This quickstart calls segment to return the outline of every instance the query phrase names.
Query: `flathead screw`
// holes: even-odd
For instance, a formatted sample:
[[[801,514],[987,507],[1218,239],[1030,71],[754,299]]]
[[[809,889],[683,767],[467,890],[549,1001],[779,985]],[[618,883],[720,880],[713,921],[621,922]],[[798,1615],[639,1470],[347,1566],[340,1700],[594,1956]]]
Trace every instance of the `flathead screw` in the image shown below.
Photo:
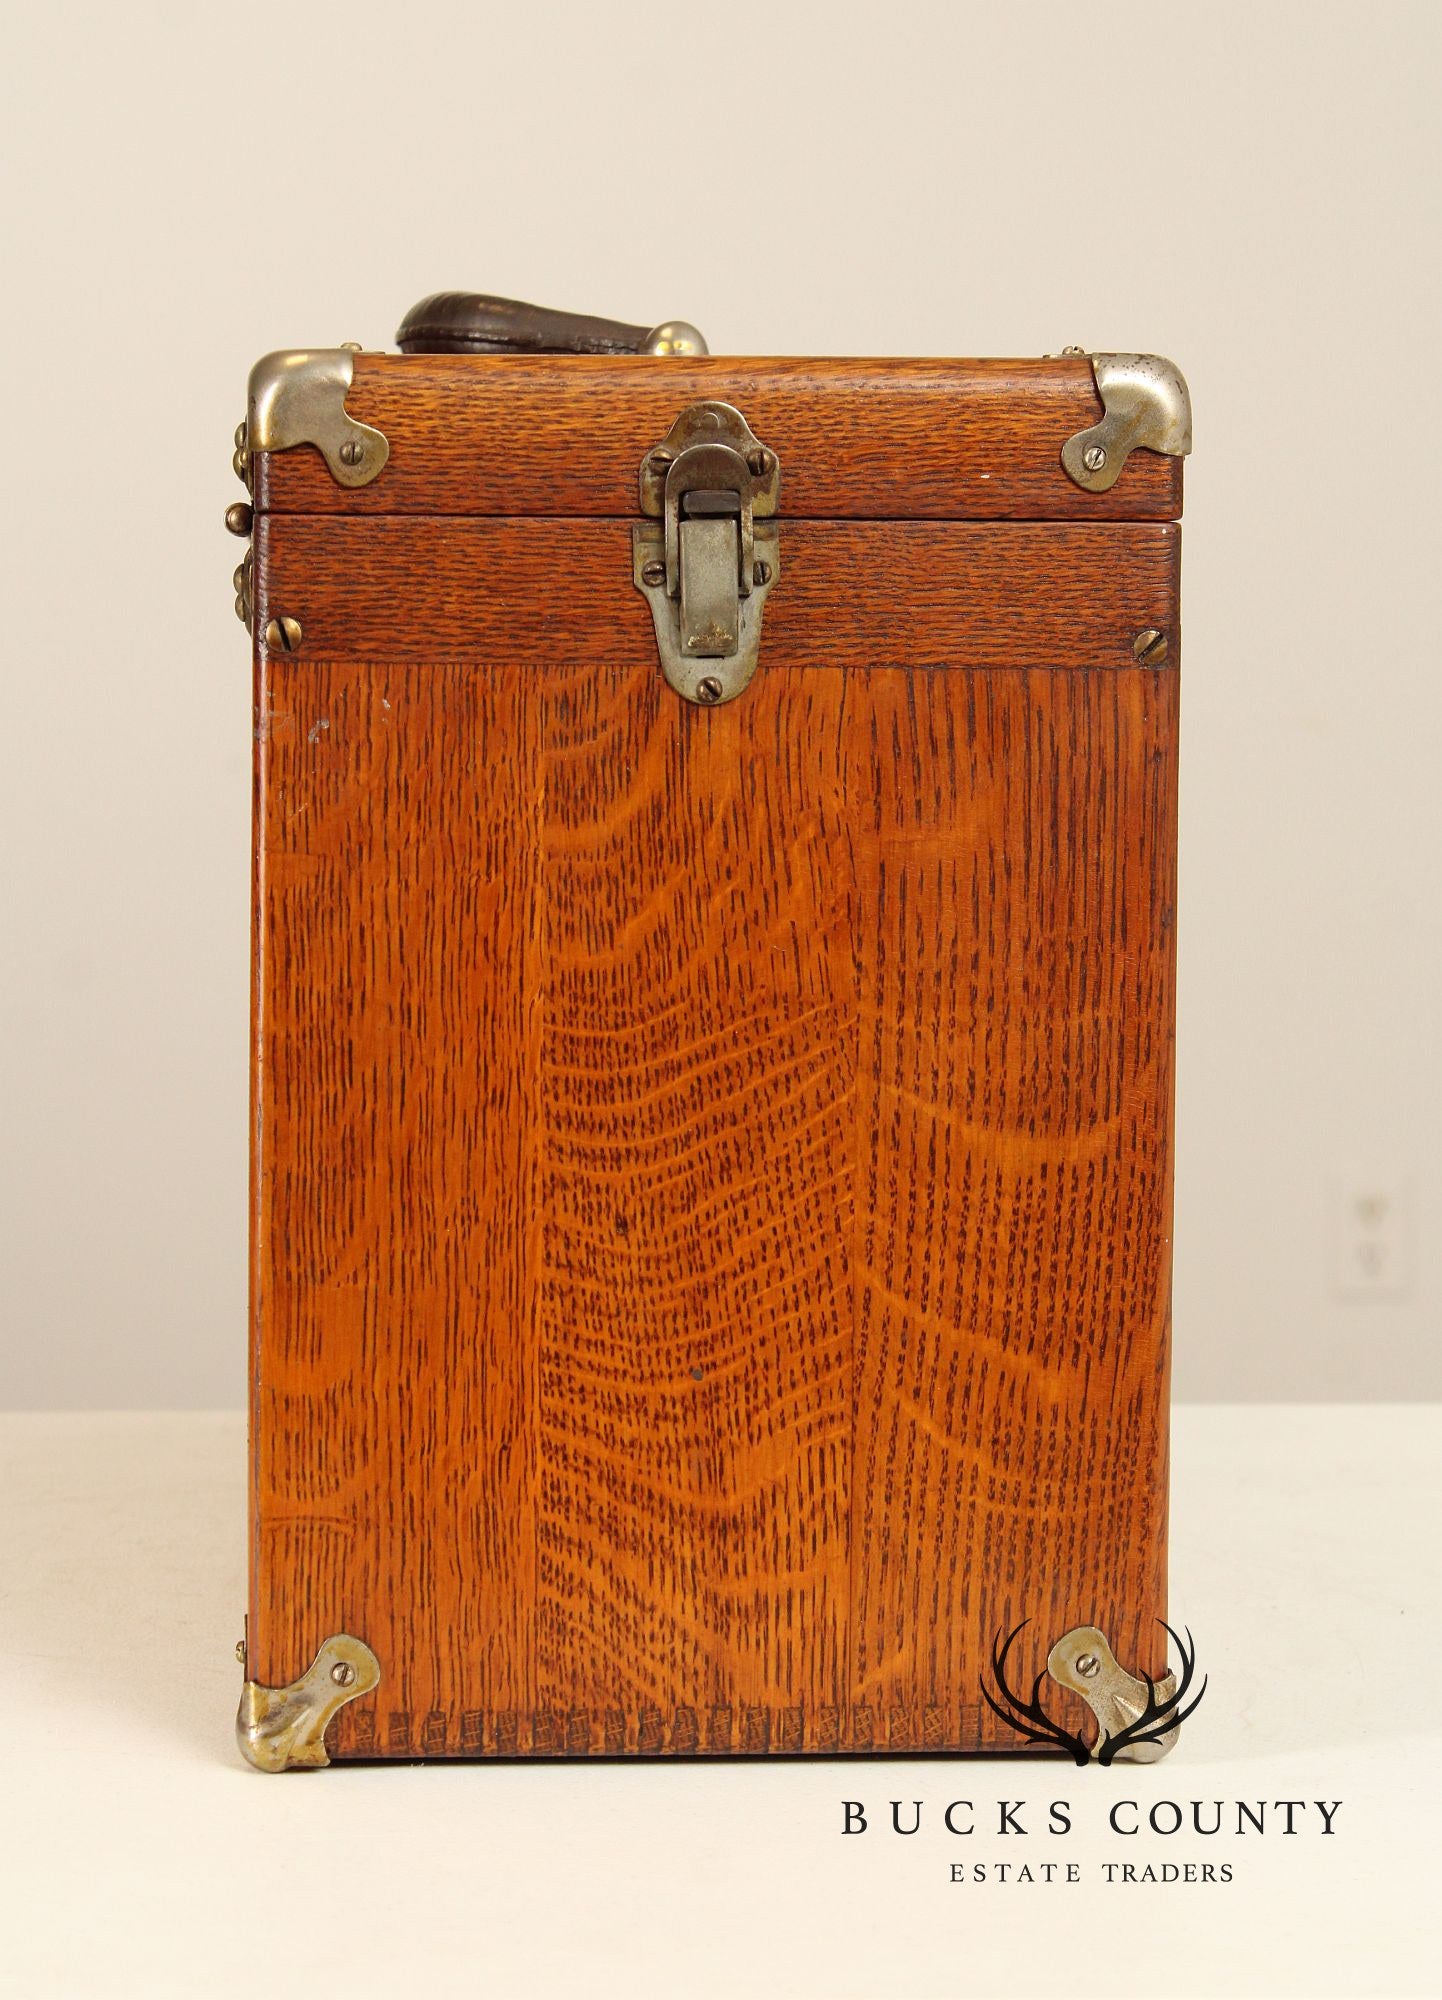
[[[1133,652],[1136,659],[1144,665],[1158,666],[1164,663],[1168,652],[1168,641],[1165,633],[1155,628],[1146,628],[1136,634],[1133,643]]]
[[[1088,1653],[1078,1657],[1075,1662],[1075,1671],[1081,1677],[1087,1679],[1094,1678],[1100,1671],[1101,1662],[1096,1655]]]
[[[342,463],[349,467],[354,467],[360,463],[364,455],[364,446],[359,441],[352,439],[342,443],[339,449],[339,457]]]
[[[722,682],[714,676],[705,676],[697,684],[696,693],[698,701],[710,705],[720,701],[724,692]]]
[[[334,1683],[343,1688],[352,1685],[356,1678],[356,1668],[348,1662],[340,1661],[331,1666],[331,1677]]]
[[[769,583],[771,576],[771,569],[769,564],[762,560],[757,560],[753,567],[753,583],[757,586],[763,586]]]
[[[673,462],[674,455],[668,450],[657,447],[650,455],[649,463],[653,471],[664,474]]]
[[[760,477],[765,475],[769,468],[770,462],[769,454],[762,448],[751,452],[747,458],[747,466],[753,476]]]
[[[664,563],[658,560],[650,560],[643,564],[641,572],[642,581],[649,586],[659,586],[665,582],[665,568]]]
[[[1083,465],[1089,471],[1094,473],[1100,471],[1105,465],[1107,461],[1107,455],[1105,449],[1099,445],[1094,444],[1086,448],[1083,455]]]
[[[300,622],[289,615],[270,619],[265,630],[265,644],[271,651],[294,653],[299,650],[303,635]]]

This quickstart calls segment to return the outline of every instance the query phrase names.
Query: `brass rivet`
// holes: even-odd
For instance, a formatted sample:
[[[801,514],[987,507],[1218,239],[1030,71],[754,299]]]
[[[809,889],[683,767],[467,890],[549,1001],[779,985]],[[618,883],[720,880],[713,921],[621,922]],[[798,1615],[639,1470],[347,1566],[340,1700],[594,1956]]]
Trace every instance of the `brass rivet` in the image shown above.
[[[247,479],[249,462],[248,455],[244,448],[237,448],[233,455],[232,462],[233,469],[237,477],[243,481]]]
[[[247,1655],[246,1641],[242,1638],[235,1643],[235,1656],[238,1662],[244,1667]]]
[[[1133,643],[1133,654],[1139,662],[1153,666],[1162,664],[1167,657],[1168,643],[1166,635],[1156,628],[1146,628],[1136,634]]]
[[[1075,1671],[1080,1677],[1088,1679],[1095,1677],[1100,1671],[1101,1662],[1096,1655],[1088,1653],[1078,1657],[1075,1662]]]
[[[643,582],[651,586],[661,585],[665,580],[665,564],[658,560],[650,560],[643,565],[641,573]]]
[[[242,420],[236,428],[233,441],[237,449],[244,449],[247,442],[247,420]]]
[[[360,463],[364,454],[364,447],[358,440],[347,440],[340,446],[339,455],[341,462],[352,467]]]
[[[234,607],[237,618],[244,623],[248,623],[249,613],[243,595],[237,594],[234,601]]]
[[[343,1661],[338,1661],[331,1667],[331,1678],[338,1686],[347,1687],[354,1683],[356,1676],[356,1669],[350,1663]]]
[[[245,587],[245,565],[242,561],[233,572],[232,583],[234,591],[239,595]]]
[[[770,582],[771,574],[770,565],[762,560],[756,560],[753,569],[753,583],[757,586],[763,586]]]
[[[1083,464],[1087,471],[1096,472],[1102,469],[1107,461],[1107,455],[1105,449],[1099,445],[1094,444],[1086,448],[1083,457]]]
[[[265,630],[265,643],[270,650],[294,653],[299,650],[303,635],[301,624],[290,615],[270,619]]]
[[[724,691],[722,682],[714,676],[708,676],[701,679],[697,685],[696,694],[699,701],[708,704],[714,704],[720,700]]]
[[[227,530],[233,535],[244,537],[251,533],[253,522],[253,509],[248,503],[236,502],[227,508],[224,517]]]

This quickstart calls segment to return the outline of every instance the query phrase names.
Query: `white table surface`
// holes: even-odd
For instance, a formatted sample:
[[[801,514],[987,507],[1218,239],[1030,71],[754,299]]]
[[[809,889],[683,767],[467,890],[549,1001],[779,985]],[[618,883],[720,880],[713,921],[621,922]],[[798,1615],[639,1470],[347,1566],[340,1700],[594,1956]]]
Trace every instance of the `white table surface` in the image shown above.
[[[610,1765],[340,1767],[265,1779],[242,1764],[232,1742],[243,1590],[243,1423],[234,1415],[3,1416],[3,1573],[0,1577],[0,1798],[0,1992],[23,1999],[432,1996],[802,2000],[930,2000],[930,1996],[1436,1995],[1442,1992],[1438,1913],[1442,1777],[1438,1537],[1442,1415],[1436,1408],[1183,1407],[1175,1420],[1172,1618],[1191,1625],[1211,1687],[1176,1751],[1158,1766],[1083,1770],[1054,1759]],[[1116,1836],[1105,1815],[1120,1799],[1257,1801],[1342,1800],[1330,1838],[1309,1803],[1294,1836]],[[1230,1884],[1105,1883],[1104,1863],[1231,1863]],[[1054,1882],[951,1882],[955,1861],[1056,1864]],[[1001,1839],[984,1823],[1000,1799],[1025,1799],[1026,1839]],[[926,1802],[922,1832],[900,1839],[885,1826],[891,1799]],[[940,1815],[957,1798],[976,1801],[978,1834],[948,1835]],[[1070,1800],[1073,1832],[1062,1840],[1043,1832],[1048,1800]],[[841,1800],[865,1801],[874,1831],[843,1838]]]

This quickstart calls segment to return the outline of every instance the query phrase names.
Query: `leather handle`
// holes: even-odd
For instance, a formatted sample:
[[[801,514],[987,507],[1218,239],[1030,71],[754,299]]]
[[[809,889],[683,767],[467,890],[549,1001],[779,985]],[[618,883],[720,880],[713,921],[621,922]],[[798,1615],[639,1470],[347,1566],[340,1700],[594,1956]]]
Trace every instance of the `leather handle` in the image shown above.
[[[649,328],[589,315],[569,313],[484,294],[441,291],[422,300],[405,315],[396,337],[401,351],[408,354],[586,354],[591,355],[660,354],[705,354],[709,351],[703,337],[688,323],[673,321]]]

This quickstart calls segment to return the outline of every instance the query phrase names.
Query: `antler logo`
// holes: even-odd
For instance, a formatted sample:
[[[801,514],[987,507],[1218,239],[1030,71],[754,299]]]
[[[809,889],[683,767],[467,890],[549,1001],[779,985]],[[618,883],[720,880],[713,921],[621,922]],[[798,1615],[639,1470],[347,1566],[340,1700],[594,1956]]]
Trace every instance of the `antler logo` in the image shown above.
[[[994,1645],[991,1665],[996,1693],[982,1680],[981,1693],[994,1714],[1034,1745],[1053,1744],[1081,1766],[1094,1759],[1105,1766],[1119,1759],[1149,1763],[1163,1757],[1176,1741],[1182,1722],[1194,1712],[1206,1690],[1206,1679],[1188,1702],[1195,1669],[1195,1649],[1189,1629],[1184,1638],[1160,1619],[1181,1660],[1181,1677],[1169,1672],[1158,1681],[1131,1675],[1119,1665],[1104,1634],[1096,1627],[1075,1627],[1055,1643],[1048,1655],[1045,1671],[1037,1675],[1028,1701],[1007,1683],[1007,1663],[1015,1642],[1030,1620],[1025,1620]],[[1086,1702],[1098,1722],[1097,1740],[1090,1746],[1082,1734],[1068,1729],[1047,1711],[1041,1696],[1048,1677]]]

